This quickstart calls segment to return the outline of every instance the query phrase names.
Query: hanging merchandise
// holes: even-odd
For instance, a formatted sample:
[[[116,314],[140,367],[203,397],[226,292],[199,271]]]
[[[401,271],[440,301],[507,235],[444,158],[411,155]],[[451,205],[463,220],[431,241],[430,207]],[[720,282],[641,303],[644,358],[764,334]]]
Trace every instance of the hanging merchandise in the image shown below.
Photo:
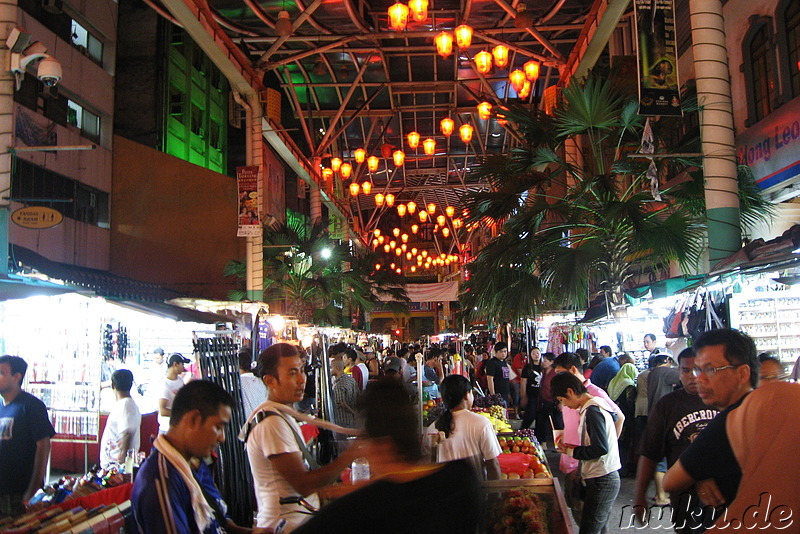
[[[663,331],[667,338],[689,337],[688,326],[688,322],[691,306],[693,306],[697,293],[693,294],[686,293],[682,299],[676,302],[672,310],[664,320],[664,324]]]
[[[254,342],[255,352],[254,350],[254,355],[256,355],[273,344],[273,339],[275,335],[272,325],[268,320],[268,315],[263,310],[258,312],[254,322],[251,338]]]
[[[704,288],[699,288],[696,293],[695,301],[690,309],[687,325],[687,331],[691,338],[695,339],[704,332],[715,329],[726,327],[726,309],[724,295],[714,298],[710,292]]]
[[[116,359],[125,364],[128,350],[128,340],[127,329],[118,322],[116,328],[111,324],[105,324],[103,332],[103,360],[107,361]]]

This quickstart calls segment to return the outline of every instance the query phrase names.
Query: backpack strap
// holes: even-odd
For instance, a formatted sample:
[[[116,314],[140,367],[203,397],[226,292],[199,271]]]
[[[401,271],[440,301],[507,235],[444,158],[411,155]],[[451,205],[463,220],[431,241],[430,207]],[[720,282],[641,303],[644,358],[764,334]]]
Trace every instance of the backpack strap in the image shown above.
[[[262,421],[271,416],[277,416],[285,422],[291,431],[300,450],[306,462],[308,463],[309,469],[313,470],[319,468],[319,464],[306,446],[304,441],[294,428],[284,416],[280,413],[275,411],[261,410],[248,422],[242,430],[240,437],[242,441],[246,442],[253,429]]]

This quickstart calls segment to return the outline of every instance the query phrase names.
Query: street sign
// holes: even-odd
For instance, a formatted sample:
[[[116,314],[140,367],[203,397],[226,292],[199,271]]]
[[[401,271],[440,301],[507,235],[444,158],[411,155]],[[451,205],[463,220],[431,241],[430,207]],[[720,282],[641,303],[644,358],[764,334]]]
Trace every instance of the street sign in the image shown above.
[[[37,206],[31,206],[15,210],[11,215],[11,220],[16,224],[24,228],[35,229],[47,229],[59,225],[63,220],[63,215],[58,211],[52,208]]]

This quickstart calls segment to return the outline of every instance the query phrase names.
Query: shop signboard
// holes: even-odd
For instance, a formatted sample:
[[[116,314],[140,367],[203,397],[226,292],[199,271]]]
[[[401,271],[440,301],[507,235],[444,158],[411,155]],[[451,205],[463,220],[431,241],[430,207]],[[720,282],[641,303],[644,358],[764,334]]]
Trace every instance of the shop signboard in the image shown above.
[[[639,98],[639,114],[653,116],[681,116],[682,114],[677,67],[677,53],[675,33],[675,16],[673,0],[634,0],[636,31],[639,45],[637,58]]]
[[[748,165],[762,190],[772,190],[787,186],[800,175],[800,98],[795,98],[737,136],[736,143],[738,164]]]
[[[248,237],[261,235],[261,226],[259,210],[258,185],[258,181],[260,166],[246,166],[236,168],[238,188],[238,226],[237,237]]]
[[[54,227],[60,224],[63,220],[63,215],[58,211],[52,208],[40,206],[30,206],[15,210],[11,215],[11,220],[20,227],[31,229],[46,229]]]

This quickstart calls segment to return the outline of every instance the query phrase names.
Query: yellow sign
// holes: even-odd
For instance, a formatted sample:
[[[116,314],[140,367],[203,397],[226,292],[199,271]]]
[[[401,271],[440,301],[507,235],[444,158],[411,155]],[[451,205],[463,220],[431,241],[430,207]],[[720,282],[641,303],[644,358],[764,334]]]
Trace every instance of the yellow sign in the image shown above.
[[[58,211],[52,208],[35,206],[37,207],[27,207],[16,210],[11,214],[11,220],[16,224],[22,227],[32,229],[44,229],[51,228],[60,224],[63,220],[63,215]]]

